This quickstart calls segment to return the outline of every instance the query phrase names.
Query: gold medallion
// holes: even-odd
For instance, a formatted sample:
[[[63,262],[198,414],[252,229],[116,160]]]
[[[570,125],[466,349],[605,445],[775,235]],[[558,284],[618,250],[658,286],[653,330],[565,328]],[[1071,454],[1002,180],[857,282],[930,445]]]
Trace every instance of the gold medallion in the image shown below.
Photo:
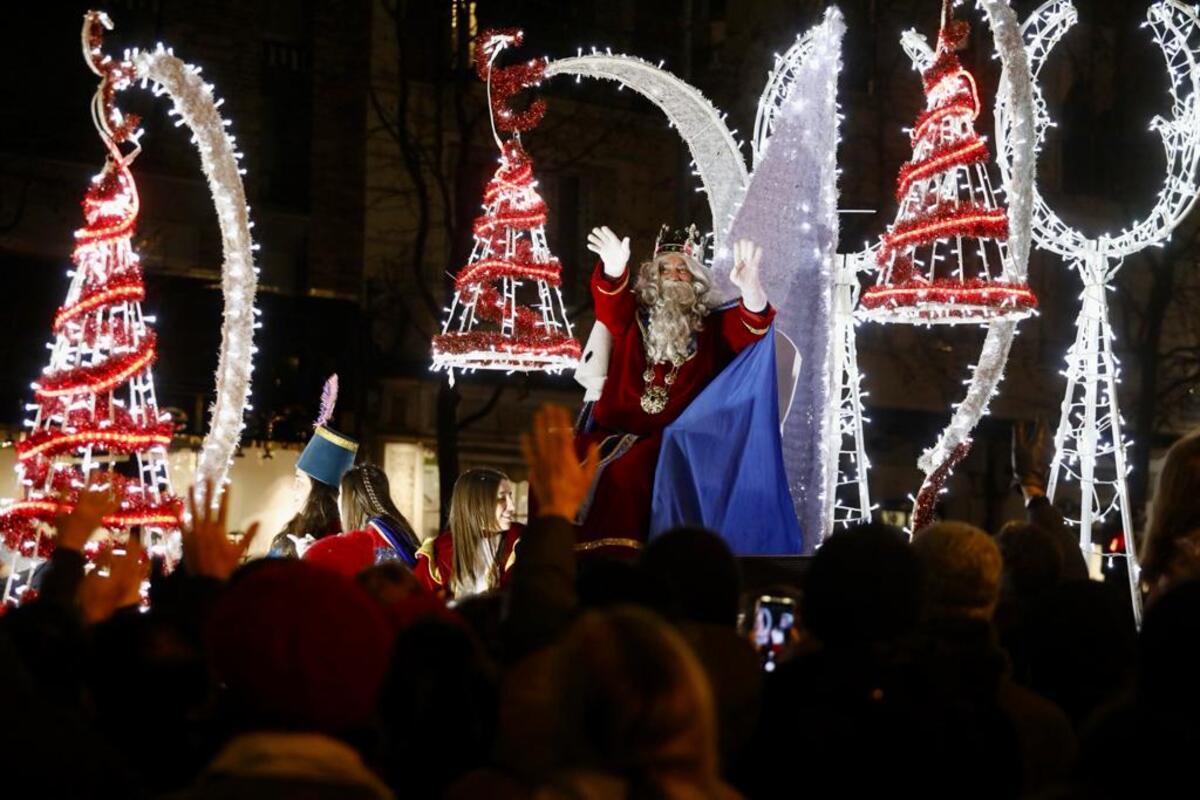
[[[641,398],[640,403],[643,411],[649,414],[661,414],[666,408],[668,400],[668,391],[663,387],[651,385],[646,388]]]

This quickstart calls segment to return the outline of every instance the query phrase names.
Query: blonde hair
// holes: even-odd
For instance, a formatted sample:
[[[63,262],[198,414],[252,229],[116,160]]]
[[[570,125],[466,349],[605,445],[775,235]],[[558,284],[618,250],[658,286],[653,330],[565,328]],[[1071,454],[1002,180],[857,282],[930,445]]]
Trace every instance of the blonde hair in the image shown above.
[[[1171,572],[1171,565],[1179,556],[1179,541],[1200,529],[1200,431],[1184,437],[1171,446],[1166,456],[1153,499],[1151,518],[1141,556],[1142,578],[1151,584]]]
[[[510,480],[502,471],[489,468],[475,468],[462,473],[455,483],[450,506],[449,522],[453,545],[450,586],[455,595],[460,594],[460,589],[474,585],[475,578],[482,570],[487,569],[489,589],[498,586],[502,567],[499,558],[487,566],[480,563],[480,547],[485,537],[497,533],[497,499],[501,485]]]

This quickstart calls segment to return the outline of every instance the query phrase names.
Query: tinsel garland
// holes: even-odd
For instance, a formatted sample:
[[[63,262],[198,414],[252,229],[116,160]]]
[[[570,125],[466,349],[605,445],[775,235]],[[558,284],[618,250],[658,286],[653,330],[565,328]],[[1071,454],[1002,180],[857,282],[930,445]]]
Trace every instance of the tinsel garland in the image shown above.
[[[73,511],[75,503],[33,499],[15,503],[0,513],[0,539],[6,547],[27,556],[48,557],[53,552],[55,537],[51,525],[57,516]],[[115,531],[135,526],[152,526],[167,529],[178,527],[182,514],[182,501],[172,497],[157,503],[147,502],[134,498],[125,500],[119,512],[103,518],[102,523],[105,528]],[[38,543],[36,554],[32,551],[35,539]],[[38,529],[46,525],[40,535]]]
[[[922,83],[925,94],[931,94],[942,81],[958,73],[964,72],[961,62],[956,53],[952,50],[939,46],[937,54],[932,64],[922,74]]]
[[[152,447],[166,447],[171,444],[173,433],[173,424],[168,421],[154,425],[106,426],[93,426],[82,430],[68,431],[43,429],[36,431],[16,445],[19,460],[24,461],[38,456],[48,458],[83,447],[96,446],[110,453],[130,454]]]
[[[964,20],[949,18],[939,32],[939,47],[946,51],[958,51],[964,49],[968,44],[970,33],[970,25]]]
[[[76,244],[76,260],[91,247],[95,247],[109,241],[131,235],[140,210],[140,199],[125,164],[109,163],[101,174],[100,179],[90,186],[82,202],[87,226],[75,232]]]
[[[555,356],[577,359],[580,355],[580,344],[574,338],[561,334],[543,335],[505,335],[497,332],[473,331],[474,332],[448,333],[434,338],[434,350],[439,353],[461,355],[472,353],[480,353],[486,356],[494,355],[498,358],[506,354],[542,356]]]
[[[111,22],[103,12],[90,11],[85,15],[84,34],[87,60],[94,72],[103,78],[100,90],[101,112],[109,134],[116,143],[122,143],[129,139],[141,123],[137,114],[122,114],[116,110],[114,101],[116,92],[125,89],[136,76],[134,65],[128,61],[117,61],[103,54],[101,47],[105,30],[113,28]]]
[[[930,281],[910,280],[906,282],[869,287],[862,294],[860,303],[865,309],[917,305],[925,303],[956,304],[975,306],[1037,308],[1036,296],[1026,284],[987,281],[979,279],[963,281],[948,279]]]
[[[534,181],[533,165],[531,159],[517,140],[513,139],[503,143],[501,151],[501,165],[485,189],[484,196],[485,206],[498,201],[505,202],[506,196],[531,187]]]
[[[987,161],[988,153],[986,142],[975,134],[965,139],[948,143],[935,148],[927,157],[918,162],[909,162],[902,165],[898,173],[895,198],[902,201],[914,183],[927,179],[936,174],[960,167]]]
[[[942,238],[961,236],[982,239],[1004,240],[1008,234],[1008,221],[1006,212],[1002,209],[991,209],[974,204],[956,206],[944,205],[916,217],[900,221],[883,237],[876,257],[878,265],[885,266],[897,250],[924,246]]]
[[[524,111],[516,111],[511,105],[512,98],[521,91],[539,85],[544,76],[547,62],[545,58],[533,59],[524,64],[504,67],[493,67],[492,61],[497,47],[503,48],[509,44],[520,46],[525,38],[522,30],[515,28],[489,29],[476,38],[475,65],[480,80],[490,81],[489,87],[492,111],[496,126],[499,130],[507,132],[518,132],[530,130],[539,124],[546,111],[546,103],[540,98],[534,99]]]
[[[485,205],[490,211],[476,218],[473,228],[474,233],[478,238],[493,239],[504,236],[507,229],[531,230],[546,223],[548,209],[543,199],[533,191],[534,178],[531,159],[516,139],[502,143],[501,165],[485,190]],[[529,201],[528,205],[518,205],[518,199]]]
[[[27,500],[16,502],[0,510],[0,540],[8,547],[29,556],[36,555],[31,551],[33,540],[38,539],[37,557],[48,557],[53,550],[54,540],[53,522],[58,515],[70,513],[78,499],[80,489],[77,471],[70,469],[56,469],[46,482],[52,465],[49,459],[37,458],[22,467],[24,481],[47,487],[45,491],[33,492]],[[122,501],[120,510],[102,520],[104,527],[116,531],[136,525],[154,526],[169,530],[178,527],[182,512],[182,501],[171,493],[162,494],[159,501],[153,502],[145,499],[146,488],[139,479],[114,472],[105,472],[102,479]]]
[[[496,213],[478,217],[475,221],[473,227],[473,233],[480,238],[491,239],[498,233],[503,233],[506,229],[523,230],[530,230],[545,224],[546,218],[546,212],[544,203],[529,209],[512,208],[500,209]]]
[[[72,369],[42,377],[37,382],[35,392],[39,399],[88,392],[93,393],[104,392],[123,382],[152,364],[157,357],[155,332],[148,330],[146,336],[134,351],[113,356],[101,363]]]
[[[24,482],[37,484],[40,488],[31,492],[30,499],[51,500],[72,504],[76,502],[82,481],[78,471],[72,468],[73,464],[42,458],[38,458],[20,465],[20,474]],[[139,478],[125,475],[115,471],[97,472],[97,480],[102,484],[108,484],[117,496],[124,498],[136,498],[148,491]],[[167,495],[168,499],[175,495]]]
[[[517,279],[525,278],[544,281],[548,286],[555,287],[561,285],[561,265],[556,258],[542,264],[531,259],[519,261],[495,258],[482,260],[466,266],[455,279],[456,288],[462,292],[477,284],[486,283],[505,277]]]
[[[481,285],[475,300],[475,316],[483,321],[500,323],[504,318],[505,301],[494,285]],[[537,325],[541,320],[541,316],[526,306],[517,305],[513,321],[516,335],[534,336]]]
[[[56,313],[52,327],[52,332],[59,333],[65,324],[79,316],[98,309],[102,306],[122,302],[139,302],[145,299],[145,289],[142,279],[134,274],[112,279],[101,285],[90,286],[74,304],[61,307]]]
[[[927,476],[915,500],[911,525],[911,529],[914,534],[934,522],[934,515],[937,499],[956,465],[964,459],[970,450],[972,442],[969,438],[955,446],[947,458],[931,473]]]
[[[71,343],[93,348],[102,347],[112,351],[131,347],[135,338],[131,331],[120,322],[114,320],[111,315],[89,315],[80,324],[67,327],[58,334]]]
[[[910,137],[911,144],[915,147],[936,124],[948,116],[971,114],[973,119],[977,117],[980,111],[980,105],[977,98],[968,101],[960,100],[955,100],[923,112],[917,119]]]
[[[75,397],[71,395],[61,395],[49,398],[39,403],[41,415],[45,418],[54,417],[65,427],[81,427],[95,423],[94,408],[104,408],[104,418],[113,424],[128,425],[137,424],[144,420],[162,420],[165,414],[149,404],[140,407],[136,416],[120,402],[114,402],[113,392],[99,392],[83,398]]]

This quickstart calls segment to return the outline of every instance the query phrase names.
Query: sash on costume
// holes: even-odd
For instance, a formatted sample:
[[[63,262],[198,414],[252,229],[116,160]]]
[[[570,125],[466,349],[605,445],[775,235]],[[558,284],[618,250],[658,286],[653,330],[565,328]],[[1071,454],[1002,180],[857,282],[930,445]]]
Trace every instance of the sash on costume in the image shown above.
[[[665,429],[656,472],[650,538],[673,528],[686,525],[702,526],[719,532],[736,555],[792,555],[802,553],[802,534],[789,491],[782,458],[774,338],[770,334],[738,355],[689,405],[682,415]]]
[[[399,533],[391,528],[384,517],[375,517],[368,522],[368,529],[377,537],[377,541],[394,551],[396,558],[404,563],[410,568],[414,567],[416,562],[416,552]],[[377,562],[385,559],[377,558]]]

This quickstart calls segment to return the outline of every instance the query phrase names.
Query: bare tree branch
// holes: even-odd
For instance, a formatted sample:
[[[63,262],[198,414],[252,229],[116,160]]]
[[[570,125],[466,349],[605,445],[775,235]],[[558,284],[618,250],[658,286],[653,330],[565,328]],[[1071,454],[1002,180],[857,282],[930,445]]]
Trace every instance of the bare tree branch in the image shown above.
[[[440,311],[440,305],[435,298],[426,280],[424,265],[430,226],[429,190],[421,163],[419,148],[407,125],[411,87],[406,39],[407,19],[398,13],[393,19],[393,26],[397,42],[397,92],[395,121],[396,141],[399,147],[417,196],[416,208],[417,225],[412,244],[411,257],[411,266],[419,292],[430,314],[436,317]]]

